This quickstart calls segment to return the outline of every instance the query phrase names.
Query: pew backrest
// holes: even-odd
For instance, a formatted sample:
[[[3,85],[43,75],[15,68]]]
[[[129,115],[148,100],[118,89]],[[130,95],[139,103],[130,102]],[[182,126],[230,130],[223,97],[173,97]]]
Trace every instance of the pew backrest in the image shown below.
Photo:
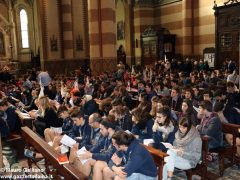
[[[66,179],[87,179],[81,172],[71,165],[69,164],[65,164],[63,165],[59,164],[58,160],[56,159],[61,155],[57,152],[50,146],[40,137],[30,129],[27,127],[22,127],[22,136],[23,136],[25,141],[32,146],[39,152],[43,155],[46,160],[47,161],[56,169],[58,174],[62,175]]]

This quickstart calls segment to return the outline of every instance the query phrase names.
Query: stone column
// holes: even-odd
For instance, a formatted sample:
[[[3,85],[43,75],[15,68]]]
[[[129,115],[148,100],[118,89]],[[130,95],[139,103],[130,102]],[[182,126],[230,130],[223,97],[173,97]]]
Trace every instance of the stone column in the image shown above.
[[[126,57],[126,62],[131,68],[131,65],[135,63],[134,60],[134,29],[133,25],[134,23],[133,8],[133,4],[132,6],[131,1],[128,1],[125,5],[125,13],[126,11],[125,18],[125,28],[126,32],[125,35]]]
[[[98,74],[104,71],[110,71],[116,69],[116,27],[115,18],[116,20],[115,13],[115,1],[111,0],[88,0],[89,23],[90,55],[90,66],[93,74]]]
[[[63,42],[63,53],[64,59],[71,59],[74,57],[73,50],[74,46],[73,45],[73,30],[72,13],[72,0],[61,0],[62,19],[62,24]]]
[[[154,24],[154,10],[153,6],[152,1],[139,1],[135,3],[134,10],[134,29],[135,55],[135,63],[137,64],[141,64],[142,53],[141,44],[141,33],[143,33],[145,29]]]
[[[188,56],[193,55],[194,51],[193,46],[193,32],[194,34],[193,29],[192,19],[193,14],[192,10],[193,6],[192,8],[193,3],[192,0],[183,0],[182,3],[182,16],[183,14],[182,21],[182,32],[183,36],[182,47],[182,53],[184,57]]]

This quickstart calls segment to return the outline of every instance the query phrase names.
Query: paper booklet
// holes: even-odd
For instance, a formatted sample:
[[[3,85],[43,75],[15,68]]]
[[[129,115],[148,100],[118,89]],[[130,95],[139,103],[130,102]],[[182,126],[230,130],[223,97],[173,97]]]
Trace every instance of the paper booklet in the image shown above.
[[[70,137],[66,135],[64,135],[61,140],[60,142],[65,145],[71,148],[73,147],[73,145],[77,143],[75,140]]]
[[[78,156],[85,153],[85,151],[87,151],[85,147],[83,147],[77,151],[77,156]],[[83,165],[90,159],[80,159],[80,160]]]
[[[154,140],[152,139],[144,139],[143,142],[143,144],[148,146],[149,144],[154,143]]]
[[[62,144],[60,147],[61,151],[61,154],[64,154],[68,152],[69,151],[69,147]]]
[[[178,149],[175,149],[173,145],[169,143],[165,143],[161,142],[165,147],[172,150],[176,152],[181,150]]]
[[[198,108],[194,106],[193,105],[194,110],[198,113],[199,112],[199,108]]]
[[[62,127],[51,127],[51,130],[56,133],[60,133],[61,135],[62,131]]]
[[[126,133],[128,134],[132,134],[129,130],[125,130]]]

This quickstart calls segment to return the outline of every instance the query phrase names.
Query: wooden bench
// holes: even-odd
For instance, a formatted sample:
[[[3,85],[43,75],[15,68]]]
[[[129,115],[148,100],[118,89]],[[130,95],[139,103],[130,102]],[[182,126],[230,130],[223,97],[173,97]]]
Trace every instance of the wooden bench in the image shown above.
[[[202,137],[202,153],[201,162],[197,164],[198,165],[194,168],[187,170],[185,170],[187,177],[188,180],[191,180],[193,175],[198,175],[202,177],[200,178],[204,180],[207,179],[214,180],[218,178],[219,176],[207,170],[208,164],[207,156],[208,152],[208,138],[206,137]]]
[[[148,146],[144,145],[144,146],[151,154],[157,167],[158,167],[158,179],[160,180],[162,179],[163,167],[165,163],[164,160],[165,157],[169,155],[161,151],[150,146]]]
[[[78,179],[82,180],[83,179],[87,179],[85,175],[78,170],[76,168],[69,164],[60,165],[57,159],[57,156],[58,158],[60,154],[57,152],[50,146],[41,138],[35,133],[30,129],[27,127],[22,127],[22,135],[28,146],[31,146],[43,155],[45,159],[45,165],[49,165],[50,163],[56,170],[56,172],[53,172],[54,179],[60,179],[59,175],[63,176],[66,179]],[[46,166],[47,172],[50,172],[47,166]],[[29,163],[30,168],[31,166],[30,161],[28,161]]]
[[[223,176],[224,170],[227,168],[232,166],[237,163],[237,159],[235,155],[236,155],[237,151],[236,141],[239,134],[240,125],[233,124],[229,123],[222,123],[222,132],[226,134],[231,134],[233,137],[233,141],[232,145],[228,145],[218,148],[212,149],[211,152],[219,153],[218,154],[219,160],[218,158],[219,164],[219,170],[220,176]],[[229,163],[225,163],[225,158],[226,158],[230,161]]]

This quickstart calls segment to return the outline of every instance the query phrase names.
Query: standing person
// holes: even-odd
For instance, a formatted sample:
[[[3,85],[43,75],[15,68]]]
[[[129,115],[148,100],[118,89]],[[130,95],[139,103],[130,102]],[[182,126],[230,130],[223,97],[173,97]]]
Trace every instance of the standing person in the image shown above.
[[[51,78],[47,71],[43,71],[39,73],[37,77],[38,83],[39,81],[40,86],[43,86],[44,88],[44,95],[47,96],[49,92],[48,85],[50,84],[51,80]]]
[[[190,169],[196,167],[196,166],[200,160],[201,156],[202,142],[200,135],[196,128],[192,125],[191,120],[187,118],[182,118],[179,122],[179,129],[175,135],[175,139],[173,143],[173,148],[168,150],[167,153],[169,156],[165,157],[164,159],[166,163],[163,168],[163,180],[171,179],[173,175],[174,169],[175,168],[181,169],[184,170]]]

